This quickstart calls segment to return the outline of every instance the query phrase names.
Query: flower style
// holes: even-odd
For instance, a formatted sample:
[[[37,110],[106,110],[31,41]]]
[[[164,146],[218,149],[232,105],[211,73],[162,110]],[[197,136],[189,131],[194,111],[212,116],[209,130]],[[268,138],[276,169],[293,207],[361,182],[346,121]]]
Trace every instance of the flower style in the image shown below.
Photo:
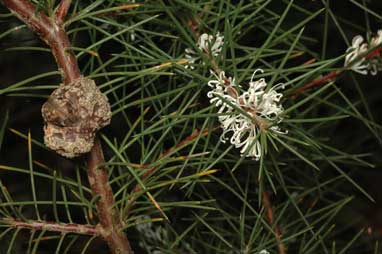
[[[259,140],[259,134],[263,131],[269,130],[279,134],[287,134],[276,125],[282,121],[281,113],[284,111],[280,101],[283,95],[276,91],[284,85],[280,84],[266,90],[267,84],[264,78],[254,81],[254,77],[257,72],[263,70],[256,70],[253,74],[250,81],[248,90],[239,95],[240,87],[235,83],[235,79],[231,77],[227,78],[222,70],[218,75],[212,72],[217,80],[209,80],[208,85],[213,89],[206,94],[210,99],[210,103],[219,108],[218,113],[220,114],[218,118],[223,129],[223,133],[221,137],[222,143],[229,139],[225,136],[232,131],[232,135],[229,142],[237,148],[241,148],[240,153],[249,157],[253,157],[256,161],[262,157],[262,151],[261,144]]]
[[[367,43],[361,35],[355,36],[352,41],[352,46],[347,49],[347,54],[345,58],[345,62],[344,66],[349,67],[354,71],[361,74],[366,75],[370,72],[371,75],[376,75],[378,71],[382,70],[382,60],[379,54],[382,49],[379,48],[369,54],[366,54],[369,49],[376,47],[382,43],[382,30],[379,30],[376,36],[371,39],[370,44]]]
[[[197,44],[197,46],[201,51],[209,56],[217,57],[220,53],[224,44],[224,36],[219,33],[221,32],[218,32],[215,36],[210,34],[204,33],[199,37]],[[199,57],[197,52],[190,48],[186,48],[185,51],[185,56],[188,60],[189,64],[194,64],[201,57]],[[186,65],[185,67],[187,68],[194,69],[194,66],[190,65]]]

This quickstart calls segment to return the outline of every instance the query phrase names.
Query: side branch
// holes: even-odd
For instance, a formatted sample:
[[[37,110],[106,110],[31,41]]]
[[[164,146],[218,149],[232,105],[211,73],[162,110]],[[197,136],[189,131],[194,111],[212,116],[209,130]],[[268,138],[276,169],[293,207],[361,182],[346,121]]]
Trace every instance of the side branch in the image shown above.
[[[333,71],[322,77],[312,81],[304,85],[295,91],[293,93],[293,97],[295,97],[304,91],[308,89],[313,87],[322,85],[330,81],[336,77],[338,76],[339,72],[335,71]]]
[[[158,160],[159,160],[171,153],[175,149],[182,146],[186,145],[192,142],[197,138],[200,136],[198,135],[206,136],[208,133],[207,129],[200,134],[199,130],[197,129],[196,128],[192,134],[188,136],[173,147],[165,151],[159,156]],[[143,180],[153,173],[157,168],[158,167],[147,165],[138,165],[142,168],[146,169],[146,172],[141,176],[141,180]],[[132,188],[131,194],[135,193],[141,190],[141,186],[137,183],[133,189]],[[127,206],[131,205],[129,202]],[[129,201],[133,203],[133,200]]]
[[[56,11],[56,20],[57,24],[62,25],[66,17],[70,7],[71,3],[72,0],[61,0],[61,1]]]
[[[36,221],[32,220],[28,221],[23,221],[13,218],[1,218],[0,223],[7,224],[15,228],[21,228],[35,230],[42,230],[55,232],[66,233],[72,233],[88,235],[93,235],[97,236],[101,234],[96,227],[91,225],[73,224],[58,223],[43,221]]]

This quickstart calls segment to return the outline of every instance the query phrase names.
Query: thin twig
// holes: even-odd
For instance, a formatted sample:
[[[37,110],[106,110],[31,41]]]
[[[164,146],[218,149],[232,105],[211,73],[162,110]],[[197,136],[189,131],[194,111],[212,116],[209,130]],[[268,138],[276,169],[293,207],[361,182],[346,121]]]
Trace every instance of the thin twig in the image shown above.
[[[105,16],[110,17],[122,15],[126,15],[126,13],[120,11],[124,11],[140,7],[142,5],[140,4],[125,4],[116,7],[110,10],[110,9],[106,12],[99,13],[95,16],[99,16],[101,17]]]
[[[326,83],[331,80],[338,76],[338,74],[341,72],[336,71],[332,71],[326,75],[321,77],[306,84],[301,87],[293,92],[293,97],[291,98],[295,98],[297,95],[310,88],[325,84]]]
[[[88,163],[88,177],[92,191],[93,197],[99,197],[96,205],[100,223],[100,234],[107,242],[113,253],[133,253],[128,240],[122,229],[122,222],[117,215],[118,213],[115,207],[115,203],[112,190],[108,182],[108,176],[107,171],[103,168],[98,169],[98,166],[105,163],[101,146],[97,139],[94,146],[89,154]],[[79,78],[81,75],[76,58],[73,52],[69,50],[70,46],[70,41],[60,21],[48,18],[44,13],[36,13],[35,6],[27,0],[3,0],[3,4],[40,36],[41,39],[46,42],[51,49],[57,63],[59,69],[62,73],[64,83],[68,84]],[[68,0],[63,0],[57,14],[60,19],[65,17],[70,3]]]
[[[193,133],[185,138],[174,146],[165,151],[159,156],[158,160],[159,160],[171,153],[173,150],[177,148],[185,145],[190,143],[199,137],[200,133],[198,129],[195,129]],[[157,167],[146,165],[141,165],[142,167],[143,168],[147,170],[142,176],[141,178],[142,180],[144,179],[153,173],[157,168]],[[131,193],[133,193],[137,192],[141,190],[141,186],[138,184],[136,184]],[[206,130],[200,135],[205,136],[208,134],[208,130]]]
[[[177,148],[188,144],[195,140],[195,139],[199,137],[199,135],[205,136],[208,134],[208,130],[203,131],[200,135],[199,129],[195,129],[193,133],[178,143],[174,146],[165,151],[159,156],[158,160],[159,160],[171,153],[173,150]],[[143,189],[142,188],[139,184],[136,184],[134,188],[132,190],[130,194],[130,199],[126,205],[127,213],[129,212],[132,205],[135,201],[137,199],[131,194],[138,192]],[[141,180],[143,180],[152,174],[157,168],[158,167],[147,165],[136,165],[140,168],[141,168],[146,170],[141,177]]]
[[[278,244],[279,252],[279,254],[286,254],[286,248],[283,242],[282,241],[282,234],[280,228],[275,224],[274,219],[274,215],[272,205],[270,201],[268,193],[265,190],[262,194],[262,202],[267,214],[267,218],[268,222],[271,226],[274,226],[276,235],[276,240]]]
[[[15,228],[21,228],[35,230],[41,230],[54,232],[69,233],[81,234],[88,235],[93,235],[97,236],[100,235],[99,229],[96,227],[91,225],[75,224],[58,223],[45,221],[37,221],[33,220],[23,221],[13,218],[1,218],[0,223],[7,224]]]
[[[55,15],[56,17],[56,21],[59,25],[63,23],[64,22],[70,7],[72,0],[61,0],[61,1],[58,7]]]

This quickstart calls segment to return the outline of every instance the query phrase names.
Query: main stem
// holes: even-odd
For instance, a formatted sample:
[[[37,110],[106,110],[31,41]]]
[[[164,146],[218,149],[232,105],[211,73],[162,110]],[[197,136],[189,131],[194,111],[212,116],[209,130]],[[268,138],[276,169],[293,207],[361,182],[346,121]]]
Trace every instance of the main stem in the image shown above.
[[[27,0],[3,0],[3,4],[30,27],[50,47],[57,63],[59,69],[62,73],[64,83],[69,84],[81,76],[81,73],[74,53],[70,49],[70,41],[63,27],[63,20],[69,7],[70,1],[63,0],[54,18],[48,17],[42,13],[37,13],[34,5]],[[128,240],[126,236],[123,232],[123,224],[118,215],[115,205],[114,195],[108,181],[108,175],[106,169],[98,166],[105,163],[102,148],[97,139],[94,146],[90,152],[88,158],[88,177],[93,197],[99,197],[96,206],[100,223],[101,236],[106,240],[112,252],[116,254],[129,254],[133,253]]]
[[[94,145],[89,155],[88,164],[88,177],[93,196],[99,195],[100,199],[96,204],[99,220],[102,227],[102,231],[101,233],[108,243],[113,253],[133,253],[129,243],[123,231],[123,225],[121,220],[115,207],[115,202],[113,193],[108,181],[108,175],[106,169],[103,167],[99,167],[104,161],[102,148],[99,140],[96,140]]]

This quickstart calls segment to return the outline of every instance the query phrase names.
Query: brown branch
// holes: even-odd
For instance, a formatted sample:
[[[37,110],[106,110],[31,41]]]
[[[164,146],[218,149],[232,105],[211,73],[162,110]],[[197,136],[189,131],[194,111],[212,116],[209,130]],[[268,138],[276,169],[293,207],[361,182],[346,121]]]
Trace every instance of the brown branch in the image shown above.
[[[3,4],[14,13],[17,17],[23,21],[34,31],[39,35],[42,40],[46,42],[51,49],[57,63],[59,69],[62,73],[64,83],[70,83],[80,77],[80,72],[76,58],[72,51],[69,50],[70,46],[70,42],[68,37],[62,26],[57,23],[41,12],[37,14],[35,12],[35,6],[27,0],[3,0]]]
[[[199,137],[200,133],[198,129],[195,129],[193,133],[178,143],[174,146],[168,149],[161,154],[158,159],[159,160],[168,155],[175,149],[185,145],[189,144],[198,137]],[[137,183],[134,187],[130,193],[130,199],[127,203],[125,207],[126,211],[126,213],[129,213],[131,207],[133,203],[134,203],[136,199],[137,198],[133,196],[133,194],[142,190],[142,186]],[[139,164],[141,165],[136,165],[137,168],[145,169],[146,170],[141,177],[141,180],[143,180],[149,176],[156,170],[159,169],[155,166],[145,165]],[[206,136],[208,134],[208,130],[206,130],[201,133],[202,136]]]
[[[108,175],[105,168],[102,167],[98,168],[100,164],[104,164],[104,159],[101,145],[98,139],[96,139],[95,144],[88,158],[88,178],[92,190],[93,196],[99,196],[100,198],[96,205],[100,222],[102,226],[102,235],[108,242],[113,253],[133,253],[126,237],[122,230],[123,226],[116,209],[114,208],[115,204],[113,192],[108,182]]]
[[[268,222],[271,226],[274,226],[276,235],[276,240],[278,244],[279,252],[279,254],[286,254],[286,248],[283,242],[282,241],[282,234],[280,228],[276,225],[274,221],[274,217],[272,205],[269,198],[269,195],[265,190],[262,194],[262,202],[267,214],[267,218]]]
[[[317,86],[322,85],[326,83],[336,77],[337,77],[340,72],[334,71],[333,71],[318,79],[312,81],[304,85],[298,89],[293,92],[293,94],[292,98],[294,98],[299,94],[308,89]]]
[[[64,21],[66,17],[70,7],[71,3],[72,0],[61,0],[61,1],[56,11],[56,13],[55,15],[57,24],[61,25]]]
[[[69,0],[63,0],[58,10],[57,14],[59,18],[58,20],[52,20],[42,13],[36,14],[35,6],[27,0],[3,0],[3,4],[40,36],[41,39],[46,42],[51,49],[58,66],[62,73],[64,83],[68,84],[78,79],[81,75],[76,58],[73,52],[69,50],[70,46],[70,41],[59,20],[66,15],[70,2]],[[122,222],[119,218],[115,205],[113,193],[108,181],[108,176],[107,171],[103,168],[98,169],[99,165],[104,164],[104,159],[102,149],[97,139],[94,146],[90,152],[88,160],[88,177],[92,191],[93,197],[99,196],[99,199],[96,204],[100,223],[100,234],[107,242],[113,253],[133,253],[128,240],[122,229]]]
[[[43,221],[34,221],[36,220],[23,221],[13,218],[1,218],[0,223],[7,224],[15,228],[21,228],[35,230],[42,230],[55,232],[66,233],[72,233],[88,235],[93,235],[97,236],[101,234],[100,233],[97,227],[91,225],[73,224],[59,223]]]
[[[135,8],[137,8],[141,6],[141,4],[124,4],[126,5],[121,5],[116,7],[112,9],[107,11],[107,12],[98,13],[96,16],[100,16],[101,17],[105,16],[110,17],[122,15],[125,15],[125,13],[120,11],[127,10],[129,10]]]
[[[175,146],[168,149],[161,154],[158,159],[159,160],[166,156],[172,152],[177,148],[188,144],[195,140],[198,136],[199,138],[200,133],[198,129],[195,129],[193,133],[175,145]],[[153,173],[157,168],[158,167],[146,165],[141,165],[141,168],[148,170],[142,175],[141,179],[143,180],[144,179]],[[137,192],[141,190],[141,186],[138,184],[136,184],[131,193],[133,193]],[[205,137],[208,133],[208,130],[204,130],[201,135]]]

